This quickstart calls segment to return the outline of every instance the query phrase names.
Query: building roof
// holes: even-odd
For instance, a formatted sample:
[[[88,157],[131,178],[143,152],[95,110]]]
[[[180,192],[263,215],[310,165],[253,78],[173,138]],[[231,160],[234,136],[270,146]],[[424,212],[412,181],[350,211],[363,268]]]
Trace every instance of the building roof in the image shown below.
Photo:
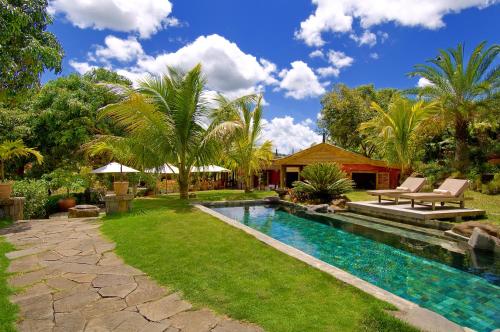
[[[306,165],[318,162],[336,162],[340,164],[364,164],[382,167],[389,167],[387,163],[383,161],[371,159],[360,154],[349,151],[329,143],[320,143],[288,156],[274,160],[273,165]]]

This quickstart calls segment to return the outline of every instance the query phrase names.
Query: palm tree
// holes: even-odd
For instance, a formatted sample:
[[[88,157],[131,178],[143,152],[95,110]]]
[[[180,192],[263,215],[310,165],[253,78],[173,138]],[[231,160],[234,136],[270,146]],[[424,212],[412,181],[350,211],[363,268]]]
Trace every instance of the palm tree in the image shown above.
[[[259,145],[260,136],[262,129],[262,96],[253,95],[249,95],[230,101],[221,95],[217,99],[219,108],[212,115],[213,121],[212,125],[213,129],[213,134],[223,138],[223,150],[222,159],[227,167],[237,172],[242,179],[245,192],[250,192],[253,186],[252,181],[253,176],[259,173],[262,167],[270,163],[272,156],[272,142],[268,140]]]
[[[411,172],[417,150],[415,143],[417,133],[423,121],[438,110],[436,102],[427,103],[422,100],[415,102],[409,100],[398,96],[393,99],[389,105],[387,111],[383,109],[376,103],[372,101],[371,108],[379,115],[372,119],[361,124],[359,129],[372,135],[368,135],[374,138],[374,143],[380,146],[387,160],[392,163],[398,164],[401,168],[402,175],[406,175]]]
[[[180,191],[180,196],[183,200],[188,197],[188,193],[192,166],[201,165],[211,162],[216,150],[216,143],[213,135],[209,135],[209,127],[206,123],[210,112],[208,108],[204,92],[205,80],[202,75],[200,64],[186,73],[181,72],[173,68],[168,68],[167,73],[149,77],[139,82],[138,87],[132,89],[117,85],[108,85],[114,92],[121,96],[121,100],[117,103],[103,107],[101,116],[109,117],[126,131],[125,137],[102,137],[108,144],[127,145],[126,149],[130,151],[136,162],[145,167],[159,167],[166,163],[174,164],[180,170],[177,179]]]
[[[36,150],[25,146],[22,140],[10,141],[12,140],[8,140],[0,144],[0,181],[3,181],[5,178],[5,172],[4,168],[6,162],[12,159],[22,157],[26,157],[32,155],[34,156],[39,164],[43,163],[43,156]]]
[[[417,64],[409,75],[423,77],[431,84],[414,91],[420,94],[440,101],[446,114],[454,120],[454,134],[456,142],[455,153],[455,161],[457,169],[463,173],[467,170],[468,162],[468,132],[470,123],[478,113],[492,109],[491,103],[498,103],[500,80],[499,66],[494,64],[500,49],[500,45],[496,44],[486,49],[486,42],[482,42],[474,50],[466,63],[464,56],[464,48],[461,43],[454,49],[440,50],[437,58],[428,61],[431,65]]]

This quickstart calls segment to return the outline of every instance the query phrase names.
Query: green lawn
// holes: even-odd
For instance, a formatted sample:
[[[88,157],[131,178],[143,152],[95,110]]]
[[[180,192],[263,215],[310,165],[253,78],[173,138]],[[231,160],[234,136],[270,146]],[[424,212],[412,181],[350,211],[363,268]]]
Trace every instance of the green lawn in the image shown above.
[[[7,283],[7,275],[6,270],[10,261],[5,257],[6,252],[13,250],[12,246],[8,243],[0,236],[0,331],[4,332],[15,331],[13,323],[15,322],[16,318],[17,311],[17,307],[9,302],[9,296],[12,292]],[[0,223],[0,228],[2,227]]]
[[[251,236],[191,207],[188,203],[170,195],[159,198],[138,199],[134,201],[134,212],[130,214],[106,218],[101,230],[117,244],[117,252],[128,263],[142,270],[164,285],[183,292],[186,298],[197,306],[208,307],[222,314],[258,324],[268,331],[417,331],[388,314],[384,310],[392,309],[391,305],[378,300],[367,294],[280,252],[260,242]],[[267,196],[270,192],[245,195],[238,191],[198,193],[197,200],[238,199]]]
[[[473,199],[466,202],[466,207],[476,208],[481,209],[486,211],[487,217],[482,221],[490,222],[499,226],[500,226],[500,195],[488,195],[473,191],[467,191],[465,195],[466,197],[470,197]],[[353,201],[357,201],[374,200],[375,198],[369,195],[364,191],[355,191],[347,194],[346,196]]]

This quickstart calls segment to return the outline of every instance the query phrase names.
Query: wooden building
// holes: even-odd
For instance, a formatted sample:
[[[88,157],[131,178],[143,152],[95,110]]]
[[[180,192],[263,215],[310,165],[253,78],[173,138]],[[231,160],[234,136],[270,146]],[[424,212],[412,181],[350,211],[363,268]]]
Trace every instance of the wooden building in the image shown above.
[[[394,188],[398,185],[400,169],[388,166],[386,162],[378,160],[371,159],[364,156],[341,148],[328,143],[321,143],[288,156],[281,158],[275,159],[270,167],[264,171],[269,186],[291,187],[293,182],[300,178],[300,173],[305,166],[319,162],[334,162],[339,164],[348,175],[356,184],[356,188],[361,189],[383,189]]]

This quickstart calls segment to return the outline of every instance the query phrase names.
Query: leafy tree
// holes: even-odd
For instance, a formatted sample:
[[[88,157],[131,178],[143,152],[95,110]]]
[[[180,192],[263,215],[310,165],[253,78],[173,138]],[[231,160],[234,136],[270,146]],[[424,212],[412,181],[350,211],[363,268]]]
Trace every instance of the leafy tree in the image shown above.
[[[252,182],[253,176],[257,174],[265,165],[270,163],[273,155],[272,150],[272,142],[268,140],[259,145],[260,136],[262,129],[262,96],[248,95],[232,101],[228,100],[222,96],[218,97],[219,108],[214,115],[214,120],[213,124],[214,128],[213,133],[223,133],[226,139],[222,149],[223,153],[222,159],[227,167],[236,171],[243,180],[245,192],[250,192],[253,186]]]
[[[32,131],[31,144],[37,147],[46,157],[46,163],[36,170],[40,173],[47,173],[61,167],[72,167],[84,161],[81,146],[92,139],[97,134],[115,134],[121,132],[109,121],[98,119],[98,110],[106,105],[118,101],[117,97],[103,85],[94,83],[106,79],[110,83],[117,83],[130,85],[130,81],[104,69],[100,69],[83,76],[73,74],[47,82],[33,100],[31,106],[32,112],[38,115],[31,120]]]
[[[164,74],[147,78],[140,82],[138,88],[128,89],[116,84],[111,89],[121,97],[120,101],[106,107],[102,110],[104,116],[110,118],[125,131],[124,137],[118,137],[104,136],[100,138],[108,144],[127,145],[129,150],[133,152],[136,160],[146,167],[159,167],[166,163],[174,164],[180,170],[177,178],[181,199],[187,199],[192,167],[198,165],[203,165],[211,162],[216,154],[217,147],[216,141],[205,123],[209,115],[209,111],[204,93],[205,81],[201,72],[201,65],[197,65],[187,73],[183,73],[173,68],[168,68],[168,72]]]
[[[400,97],[395,97],[386,110],[373,101],[371,108],[379,115],[360,125],[360,130],[368,134],[372,142],[380,147],[384,154],[385,158],[391,163],[400,165],[402,174],[406,175],[410,173],[414,164],[418,150],[416,142],[418,135],[418,131],[424,121],[432,114],[437,111],[436,103],[426,103],[422,101],[413,102],[407,99]]]
[[[455,150],[455,159],[456,167],[460,172],[465,173],[469,163],[469,134],[470,126],[474,119],[482,113],[493,111],[499,105],[500,67],[495,62],[500,51],[500,45],[496,44],[486,48],[486,42],[482,42],[475,48],[467,61],[464,56],[464,48],[461,43],[455,49],[439,50],[439,56],[434,59],[428,60],[429,64],[417,64],[409,75],[423,77],[429,81],[430,85],[415,90],[414,92],[437,100],[441,103],[447,117],[454,122],[454,134],[456,143]]]
[[[5,178],[5,163],[13,159],[18,158],[27,157],[31,155],[34,156],[40,165],[43,161],[43,157],[36,149],[26,147],[20,139],[16,141],[6,141],[0,144],[0,181],[3,181]]]
[[[57,73],[61,71],[61,63],[63,56],[63,50],[55,36],[46,30],[48,25],[52,23],[52,20],[47,12],[47,0],[0,0],[0,99],[11,96],[24,91],[38,86],[40,77],[45,69],[53,70]]]
[[[387,89],[375,90],[374,85],[366,85],[355,88],[350,88],[343,84],[337,84],[332,91],[326,94],[321,101],[323,107],[321,111],[321,117],[318,124],[321,129],[326,131],[335,144],[346,149],[363,154],[369,157],[375,154],[375,146],[368,143],[363,133],[355,133],[361,123],[370,120],[373,116],[373,112],[370,111],[370,102],[376,102],[383,106],[387,105],[396,91],[395,89]]]
[[[300,197],[305,197],[308,199],[316,199],[321,202],[328,203],[334,198],[352,190],[354,185],[353,181],[349,179],[338,164],[334,163],[317,163],[305,166],[300,175],[305,179],[302,181],[296,181],[293,183],[294,191],[298,193]]]

